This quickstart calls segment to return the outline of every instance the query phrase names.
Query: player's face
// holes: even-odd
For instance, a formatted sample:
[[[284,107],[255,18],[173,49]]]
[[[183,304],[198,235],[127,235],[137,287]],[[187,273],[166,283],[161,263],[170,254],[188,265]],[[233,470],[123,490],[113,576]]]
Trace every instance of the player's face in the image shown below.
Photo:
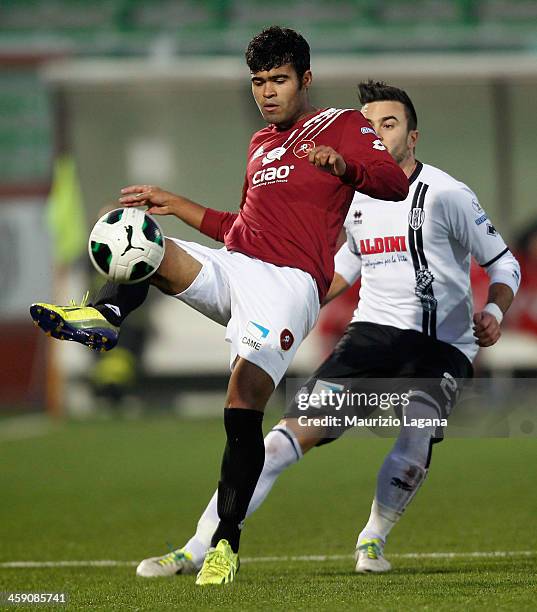
[[[414,156],[414,150],[418,134],[417,130],[408,131],[406,112],[403,104],[396,101],[379,101],[368,103],[362,107],[361,112],[376,132],[384,145],[395,160],[400,165]]]
[[[286,64],[267,71],[262,71],[252,74],[251,79],[253,95],[264,120],[283,129],[292,125],[303,114],[308,110],[309,104],[307,91],[312,79],[311,70],[305,73],[300,84],[296,71],[291,64]]]

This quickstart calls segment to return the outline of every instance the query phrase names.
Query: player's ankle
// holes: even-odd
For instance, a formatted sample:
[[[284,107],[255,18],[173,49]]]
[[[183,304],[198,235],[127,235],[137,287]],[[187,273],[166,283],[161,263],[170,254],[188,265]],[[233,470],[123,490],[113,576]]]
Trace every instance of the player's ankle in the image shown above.
[[[117,307],[112,307],[108,304],[99,304],[91,306],[96,310],[111,324],[119,328],[122,322],[122,317],[118,314],[119,310]],[[115,312],[116,308],[118,312]]]
[[[211,546],[215,548],[219,541],[223,539],[228,541],[234,553],[238,553],[239,548],[241,531],[238,523],[225,521],[220,521],[220,522],[211,540]]]
[[[369,531],[363,530],[359,535],[357,541],[357,548],[362,542],[367,541],[376,540],[380,543],[381,547],[384,547],[386,540],[386,536],[373,531]]]

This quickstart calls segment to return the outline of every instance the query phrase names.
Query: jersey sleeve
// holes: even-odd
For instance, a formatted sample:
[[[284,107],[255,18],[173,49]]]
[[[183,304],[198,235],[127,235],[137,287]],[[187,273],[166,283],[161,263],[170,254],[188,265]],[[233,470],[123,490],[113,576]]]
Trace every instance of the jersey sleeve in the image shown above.
[[[338,153],[342,155],[347,165],[346,171],[342,178],[343,182],[354,185],[356,190],[373,198],[391,201],[398,201],[403,200],[407,197],[409,188],[407,177],[388,152],[376,134],[359,111],[346,112],[347,116],[339,146]]]
[[[224,242],[225,234],[230,230],[239,213],[221,211],[209,208],[207,208],[200,226],[200,232],[220,242]]]
[[[235,212],[220,211],[215,209],[207,208],[200,226],[200,232],[220,242],[224,242],[225,235],[232,227],[239,214]],[[246,176],[243,185],[240,209],[244,204],[248,183]]]
[[[486,268],[510,251],[506,244],[479,203],[478,198],[467,186],[440,194],[444,208],[450,232],[463,247],[467,249],[481,266]]]
[[[343,277],[347,284],[351,286],[361,277],[361,257],[359,253],[353,250],[356,246],[354,239],[347,233],[347,240],[339,249],[335,256],[335,273],[336,273]]]

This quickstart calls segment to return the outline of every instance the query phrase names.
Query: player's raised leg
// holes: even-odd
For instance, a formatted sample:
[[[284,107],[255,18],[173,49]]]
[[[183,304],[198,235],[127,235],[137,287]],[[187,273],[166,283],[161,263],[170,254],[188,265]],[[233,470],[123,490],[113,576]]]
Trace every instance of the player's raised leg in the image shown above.
[[[76,341],[98,352],[109,350],[116,345],[119,335],[119,329],[122,321],[145,301],[151,283],[166,294],[177,295],[190,286],[202,268],[202,264],[171,240],[167,239],[164,257],[157,271],[150,279],[131,285],[108,282],[102,287],[93,303],[89,306],[84,299],[80,305],[74,303],[65,306],[43,303],[32,304],[30,312],[35,324],[49,335],[57,339]]]

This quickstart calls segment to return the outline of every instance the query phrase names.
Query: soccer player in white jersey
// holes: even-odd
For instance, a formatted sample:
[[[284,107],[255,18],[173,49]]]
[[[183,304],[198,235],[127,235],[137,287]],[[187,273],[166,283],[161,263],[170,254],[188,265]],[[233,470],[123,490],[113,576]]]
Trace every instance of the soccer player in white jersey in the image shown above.
[[[369,81],[359,84],[359,96],[364,117],[408,177],[411,189],[405,202],[382,203],[357,192],[345,221],[347,240],[336,255],[334,279],[326,301],[333,298],[362,277],[360,300],[351,322],[335,350],[306,383],[304,391],[321,391],[342,379],[354,379],[351,391],[359,391],[366,379],[412,379],[413,393],[405,410],[406,419],[421,418],[432,424],[422,428],[403,427],[379,472],[369,520],[359,534],[356,546],[356,572],[387,572],[391,566],[382,553],[388,535],[424,481],[431,461],[432,444],[443,439],[437,422],[447,418],[465,378],[472,377],[472,362],[480,347],[492,346],[500,338],[500,324],[519,286],[521,269],[470,188],[435,167],[417,161],[414,154],[418,136],[416,111],[406,92],[383,83]],[[281,422],[265,437],[265,464],[248,509],[247,517],[260,506],[280,473],[313,447],[329,442],[342,435],[344,428],[300,427],[298,417],[336,414],[333,408],[300,410],[296,399]],[[177,552],[175,564],[163,568],[148,559],[139,565],[138,574],[148,576],[192,573],[201,564],[218,518],[216,492],[200,519],[194,536]],[[473,313],[469,271],[471,255],[486,269],[490,279],[488,302],[482,311]]]
[[[167,239],[164,260],[150,281],[129,285],[106,284],[91,307],[73,308],[41,303],[30,306],[35,323],[58,339],[74,340],[99,351],[114,347],[122,320],[145,300],[151,283],[226,327],[226,337],[231,347],[231,372],[224,414],[227,441],[222,460],[217,511],[220,518],[211,535],[212,547],[196,579],[199,585],[231,583],[239,567],[238,552],[242,522],[263,466],[265,454],[262,425],[265,404],[283,376],[297,348],[316,322],[320,305],[331,285],[337,238],[356,190],[384,200],[404,199],[408,192],[408,180],[358,111],[351,109],[316,109],[310,103],[308,91],[312,81],[309,46],[302,36],[290,29],[271,26],[252,39],[246,53],[253,96],[268,126],[255,133],[251,139],[240,211],[233,213],[214,210],[150,185],[133,185],[123,189],[120,201],[125,207],[147,205],[153,214],[171,214],[225,244],[225,248],[215,249],[177,239]],[[176,562],[174,553],[159,558],[156,565],[165,567]]]

